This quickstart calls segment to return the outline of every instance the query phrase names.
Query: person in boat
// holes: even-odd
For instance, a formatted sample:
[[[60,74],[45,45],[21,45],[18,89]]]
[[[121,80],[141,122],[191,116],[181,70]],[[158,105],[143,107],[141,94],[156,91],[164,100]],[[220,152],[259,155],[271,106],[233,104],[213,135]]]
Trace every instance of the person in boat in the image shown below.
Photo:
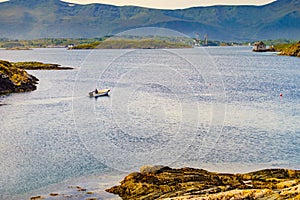
[[[94,92],[97,94],[98,92],[97,87]]]

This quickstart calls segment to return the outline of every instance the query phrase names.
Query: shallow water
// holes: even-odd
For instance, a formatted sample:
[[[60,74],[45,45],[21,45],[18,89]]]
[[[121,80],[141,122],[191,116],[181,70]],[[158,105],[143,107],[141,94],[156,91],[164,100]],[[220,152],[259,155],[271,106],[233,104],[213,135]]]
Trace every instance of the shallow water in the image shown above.
[[[0,114],[1,134],[0,147],[0,199],[9,199],[16,195],[20,195],[70,179],[94,175],[104,176],[112,172],[125,173],[138,170],[140,166],[147,164],[161,164],[176,167],[190,166],[225,172],[241,172],[264,168],[283,167],[300,169],[300,101],[299,58],[277,56],[273,53],[252,53],[250,47],[211,47],[205,48],[166,50],[115,50],[69,51],[62,49],[35,49],[31,51],[0,51],[0,58],[11,61],[38,61],[52,63],[57,63],[76,68],[70,71],[28,71],[40,79],[37,91],[27,93],[12,94],[1,99]],[[110,96],[96,99],[88,97],[88,92],[96,88],[111,88]]]

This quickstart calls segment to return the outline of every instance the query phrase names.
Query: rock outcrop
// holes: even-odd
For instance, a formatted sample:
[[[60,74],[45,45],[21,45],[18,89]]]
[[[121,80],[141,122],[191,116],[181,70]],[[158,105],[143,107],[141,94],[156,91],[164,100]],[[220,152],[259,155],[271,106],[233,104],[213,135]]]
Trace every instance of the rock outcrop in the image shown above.
[[[142,168],[141,172],[134,172],[125,177],[120,186],[115,186],[105,191],[119,195],[123,200],[136,199],[141,199],[145,200],[156,199],[200,199],[204,200],[221,199],[268,199],[300,199],[300,170],[274,169],[270,169],[242,174],[226,174],[210,172],[202,169],[185,168],[179,169],[175,169],[160,166],[152,168],[147,166]]]
[[[32,70],[63,70],[74,69],[70,67],[61,67],[60,65],[56,64],[52,64],[37,62],[17,62],[15,63],[2,60],[0,60],[0,94],[10,93],[17,92],[23,92],[32,91],[36,89],[36,85],[38,81],[38,79],[32,75],[28,74],[25,70],[25,69]]]
[[[25,70],[17,68],[18,67],[13,66],[11,62],[0,60],[0,94],[16,92],[23,92],[32,91],[36,89],[36,86],[38,79],[32,75],[28,74]]]
[[[10,63],[14,66],[20,69],[35,70],[67,70],[72,69],[74,68],[68,67],[63,67],[58,64],[45,63],[37,62],[16,62],[14,63]]]
[[[293,56],[300,57],[300,41],[297,43],[296,43],[289,47],[284,49],[280,52],[280,55]]]

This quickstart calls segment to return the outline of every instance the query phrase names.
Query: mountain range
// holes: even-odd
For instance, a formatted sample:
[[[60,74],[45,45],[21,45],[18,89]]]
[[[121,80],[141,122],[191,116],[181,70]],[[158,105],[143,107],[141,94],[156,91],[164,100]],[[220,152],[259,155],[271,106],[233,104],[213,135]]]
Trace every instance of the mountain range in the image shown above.
[[[300,0],[278,0],[272,3],[261,6],[222,6],[194,7],[185,9],[169,10],[154,9],[132,6],[116,6],[101,4],[91,4],[83,5],[70,3],[57,0],[10,0],[5,2],[0,3],[0,38],[19,39],[54,38],[82,38],[99,37],[107,35],[112,35],[127,30],[142,27],[160,27],[172,29],[193,37],[198,33],[200,38],[207,34],[210,39],[228,41],[242,41],[285,38],[292,39],[300,39]]]

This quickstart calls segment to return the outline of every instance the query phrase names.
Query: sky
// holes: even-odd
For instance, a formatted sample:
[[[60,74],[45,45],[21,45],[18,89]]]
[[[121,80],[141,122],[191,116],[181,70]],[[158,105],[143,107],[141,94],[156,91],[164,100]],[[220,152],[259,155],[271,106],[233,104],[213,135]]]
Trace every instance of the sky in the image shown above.
[[[122,6],[125,5],[132,5],[151,8],[168,9],[176,9],[192,7],[201,6],[222,5],[262,5],[270,3],[276,0],[143,0],[145,1],[139,0],[64,0],[62,1],[80,4],[99,3],[114,5]],[[0,0],[0,2],[7,1],[5,0]]]
[[[101,3],[121,6],[126,5],[133,5],[137,6],[154,8],[165,9],[176,9],[192,7],[201,6],[222,5],[262,5],[270,3],[276,0],[143,0],[145,1],[137,0],[65,0],[63,1],[76,3],[80,4],[95,3]]]

